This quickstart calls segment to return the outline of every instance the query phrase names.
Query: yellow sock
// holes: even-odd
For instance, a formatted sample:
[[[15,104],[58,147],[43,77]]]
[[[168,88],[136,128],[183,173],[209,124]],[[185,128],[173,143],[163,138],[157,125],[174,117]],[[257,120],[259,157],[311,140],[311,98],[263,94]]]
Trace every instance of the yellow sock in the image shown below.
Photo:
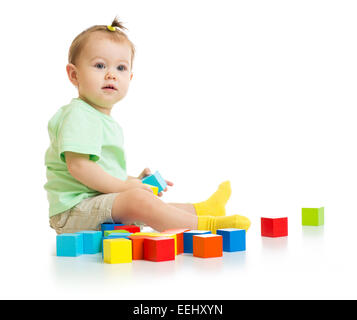
[[[248,230],[249,228],[251,223],[249,219],[246,217],[238,215],[233,215],[229,216],[220,217],[208,216],[198,216],[198,230],[208,230],[212,232],[212,233],[216,233],[216,229],[231,228],[243,229]]]
[[[199,216],[203,215],[208,216],[225,216],[225,206],[231,194],[231,190],[230,181],[226,181],[221,183],[215,193],[211,195],[211,197],[205,201],[193,204],[195,208],[197,215]]]

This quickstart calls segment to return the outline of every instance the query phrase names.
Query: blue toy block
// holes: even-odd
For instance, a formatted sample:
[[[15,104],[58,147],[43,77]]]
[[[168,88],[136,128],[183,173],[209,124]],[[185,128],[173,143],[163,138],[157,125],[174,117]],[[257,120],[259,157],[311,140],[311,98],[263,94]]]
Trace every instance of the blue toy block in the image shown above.
[[[242,229],[230,228],[227,228],[223,229],[218,229],[216,233],[223,236],[223,251],[230,252],[241,251],[245,251],[246,249],[246,230]]]
[[[196,230],[191,230],[183,233],[184,249],[184,253],[193,253],[193,236],[196,235],[208,234],[212,233],[210,231]]]
[[[94,254],[98,253],[102,251],[102,232],[100,231],[81,231],[76,233],[84,235],[83,236],[83,253],[86,254]]]
[[[167,186],[167,184],[158,171],[155,172],[155,173],[146,177],[142,179],[142,183],[147,184],[158,187],[158,193],[159,193],[164,190]]]
[[[109,230],[114,230],[114,227],[117,226],[122,226],[125,224],[117,223],[102,223],[101,226],[102,236],[104,236],[104,231]]]
[[[129,236],[133,233],[126,233],[122,232],[124,233],[111,233],[105,237],[109,239],[120,238],[128,238],[129,240]]]
[[[56,246],[57,256],[60,256],[75,257],[80,255],[83,254],[83,234],[73,233],[63,233],[65,234],[61,234],[57,235],[56,240]]]

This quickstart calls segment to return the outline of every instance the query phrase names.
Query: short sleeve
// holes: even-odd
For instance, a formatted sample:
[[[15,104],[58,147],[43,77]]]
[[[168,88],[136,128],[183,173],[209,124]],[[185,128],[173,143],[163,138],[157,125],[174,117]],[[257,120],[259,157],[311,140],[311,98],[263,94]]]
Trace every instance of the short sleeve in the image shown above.
[[[64,152],[73,152],[83,154],[88,154],[90,160],[97,161],[99,160],[101,154],[102,136],[102,122],[96,115],[89,112],[78,107],[71,109],[64,117],[57,134],[58,140],[58,149],[61,160],[65,162],[65,157]]]

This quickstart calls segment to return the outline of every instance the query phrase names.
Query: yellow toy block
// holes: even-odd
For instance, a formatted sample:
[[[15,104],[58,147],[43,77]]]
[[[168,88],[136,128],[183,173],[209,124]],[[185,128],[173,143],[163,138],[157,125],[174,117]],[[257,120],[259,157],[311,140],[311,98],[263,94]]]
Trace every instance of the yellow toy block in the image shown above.
[[[135,232],[137,233],[133,233],[132,235],[137,236],[157,236],[160,234],[157,232]]]
[[[157,195],[158,195],[158,187],[147,184],[144,184],[150,187],[153,191],[154,194]]]
[[[124,263],[128,263],[132,262],[132,243],[130,239],[125,239],[119,238],[121,239],[105,239],[103,242],[103,258],[105,263],[113,264]]]

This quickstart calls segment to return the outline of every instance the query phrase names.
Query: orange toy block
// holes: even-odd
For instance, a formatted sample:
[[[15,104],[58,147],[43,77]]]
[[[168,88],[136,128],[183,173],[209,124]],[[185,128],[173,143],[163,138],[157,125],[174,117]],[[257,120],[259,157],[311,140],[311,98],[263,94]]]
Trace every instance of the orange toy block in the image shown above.
[[[176,234],[177,248],[177,254],[182,254],[184,250],[184,246],[183,235],[184,232],[189,231],[189,229],[169,229],[164,231],[163,232],[163,233]]]
[[[144,258],[144,239],[145,239],[149,236],[141,235],[133,235],[129,236],[129,238],[132,242],[132,259],[135,260],[143,260]]]
[[[193,238],[193,256],[204,258],[222,257],[223,253],[223,238],[221,235],[211,234],[204,234],[202,235],[194,235]]]

